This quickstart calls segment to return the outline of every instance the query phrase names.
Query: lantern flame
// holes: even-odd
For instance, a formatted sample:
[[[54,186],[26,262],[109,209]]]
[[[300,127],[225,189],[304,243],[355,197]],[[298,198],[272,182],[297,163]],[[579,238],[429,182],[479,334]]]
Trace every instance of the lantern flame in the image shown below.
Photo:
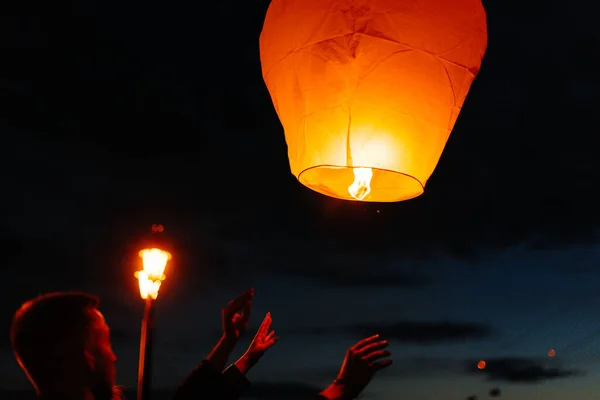
[[[373,174],[372,168],[353,168],[355,178],[353,183],[348,187],[348,191],[352,197],[361,202],[371,191],[371,181]]]
[[[166,277],[164,273],[167,263],[171,259],[171,255],[169,252],[156,248],[149,249],[140,250],[139,255],[142,259],[143,267],[143,271],[137,271],[135,275],[139,282],[140,294],[143,300],[149,298],[156,299],[162,282]]]

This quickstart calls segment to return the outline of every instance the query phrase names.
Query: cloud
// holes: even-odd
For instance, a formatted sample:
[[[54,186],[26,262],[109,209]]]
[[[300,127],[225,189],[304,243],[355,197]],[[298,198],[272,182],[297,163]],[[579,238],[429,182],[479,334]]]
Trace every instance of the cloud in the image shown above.
[[[574,376],[579,374],[579,371],[553,366],[548,366],[547,363],[541,360],[525,358],[498,358],[494,359],[487,359],[485,369],[481,370],[476,369],[478,361],[470,360],[465,362],[465,368],[467,372],[473,374],[477,373],[486,375],[489,380],[495,380],[516,383],[536,383],[542,381]]]
[[[441,277],[438,270],[429,262],[401,257],[389,247],[383,247],[375,251],[367,247],[349,246],[344,243],[338,243],[329,239],[324,244],[319,237],[290,238],[287,234],[283,235],[260,231],[255,233],[252,239],[223,240],[218,251],[223,257],[215,257],[221,261],[220,270],[230,272],[222,276],[228,279],[230,275],[243,276],[258,271],[305,279],[322,286],[334,288],[357,288],[390,287],[417,289],[439,282]],[[253,268],[241,267],[245,265]]]
[[[366,337],[378,332],[383,337],[395,342],[409,343],[423,345],[451,342],[458,342],[470,340],[478,340],[488,338],[492,336],[492,327],[487,325],[464,322],[443,321],[435,322],[402,321],[390,324],[378,324],[374,323],[356,324],[339,327],[315,327],[298,330],[294,333],[308,335],[339,334],[349,334],[355,336]]]
[[[384,371],[385,374],[393,375],[394,377],[401,378],[428,377],[435,377],[452,375],[456,375],[461,372],[462,360],[454,358],[430,357],[416,357],[402,358],[394,357],[394,362],[393,367]]]
[[[390,377],[396,380],[405,379],[410,380],[416,378],[431,378],[464,376],[463,359],[450,357],[434,357],[424,356],[404,357],[401,355],[393,355],[393,365],[389,368],[383,370],[378,375]],[[339,371],[339,366],[336,367],[313,371],[305,376],[315,379],[321,378],[325,376],[335,377]]]

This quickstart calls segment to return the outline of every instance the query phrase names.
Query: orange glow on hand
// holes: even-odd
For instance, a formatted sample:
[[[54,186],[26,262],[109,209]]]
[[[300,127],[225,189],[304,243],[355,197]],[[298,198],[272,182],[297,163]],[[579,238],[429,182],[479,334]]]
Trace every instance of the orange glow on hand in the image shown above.
[[[164,272],[168,261],[172,258],[170,252],[155,248],[140,250],[139,255],[142,259],[143,267],[143,271],[137,271],[135,275],[139,282],[140,294],[143,300],[150,298],[155,299],[157,298],[159,289],[162,282],[165,278]]]
[[[486,362],[482,360],[477,364],[477,368],[481,370],[485,369],[486,366]]]
[[[353,168],[355,178],[353,183],[348,187],[348,191],[352,197],[361,202],[371,191],[371,180],[373,176],[373,172],[371,168]]]

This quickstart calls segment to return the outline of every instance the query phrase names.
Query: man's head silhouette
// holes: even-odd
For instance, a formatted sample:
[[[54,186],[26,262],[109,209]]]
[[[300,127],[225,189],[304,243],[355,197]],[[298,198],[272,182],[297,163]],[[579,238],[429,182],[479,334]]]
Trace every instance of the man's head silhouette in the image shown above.
[[[80,400],[110,400],[119,395],[115,387],[115,366],[116,358],[111,347],[108,327],[102,315],[97,309],[99,301],[96,297],[83,293],[49,293],[25,302],[14,316],[10,333],[11,344],[18,362],[34,386],[39,396],[49,400],[59,399]]]

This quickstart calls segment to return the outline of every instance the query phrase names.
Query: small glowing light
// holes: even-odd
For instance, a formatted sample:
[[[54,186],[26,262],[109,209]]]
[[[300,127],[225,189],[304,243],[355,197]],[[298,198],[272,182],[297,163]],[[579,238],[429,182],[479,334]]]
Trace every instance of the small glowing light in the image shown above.
[[[143,271],[137,271],[135,275],[139,282],[140,294],[143,300],[150,298],[155,299],[157,298],[159,289],[162,282],[165,278],[164,272],[168,261],[172,258],[170,252],[155,248],[140,250],[139,255],[142,259],[143,267]]]
[[[164,230],[164,228],[162,224],[156,225],[158,224],[153,224],[151,228],[152,230],[152,232],[163,232]]]
[[[355,178],[353,183],[348,187],[348,191],[351,196],[357,200],[362,201],[371,191],[370,183],[373,176],[373,172],[371,168],[361,168],[353,168]]]
[[[481,370],[485,369],[486,366],[486,362],[482,360],[477,364],[477,368]]]
[[[555,350],[554,349],[550,349],[548,353],[549,358],[550,357],[554,357],[556,354]]]

